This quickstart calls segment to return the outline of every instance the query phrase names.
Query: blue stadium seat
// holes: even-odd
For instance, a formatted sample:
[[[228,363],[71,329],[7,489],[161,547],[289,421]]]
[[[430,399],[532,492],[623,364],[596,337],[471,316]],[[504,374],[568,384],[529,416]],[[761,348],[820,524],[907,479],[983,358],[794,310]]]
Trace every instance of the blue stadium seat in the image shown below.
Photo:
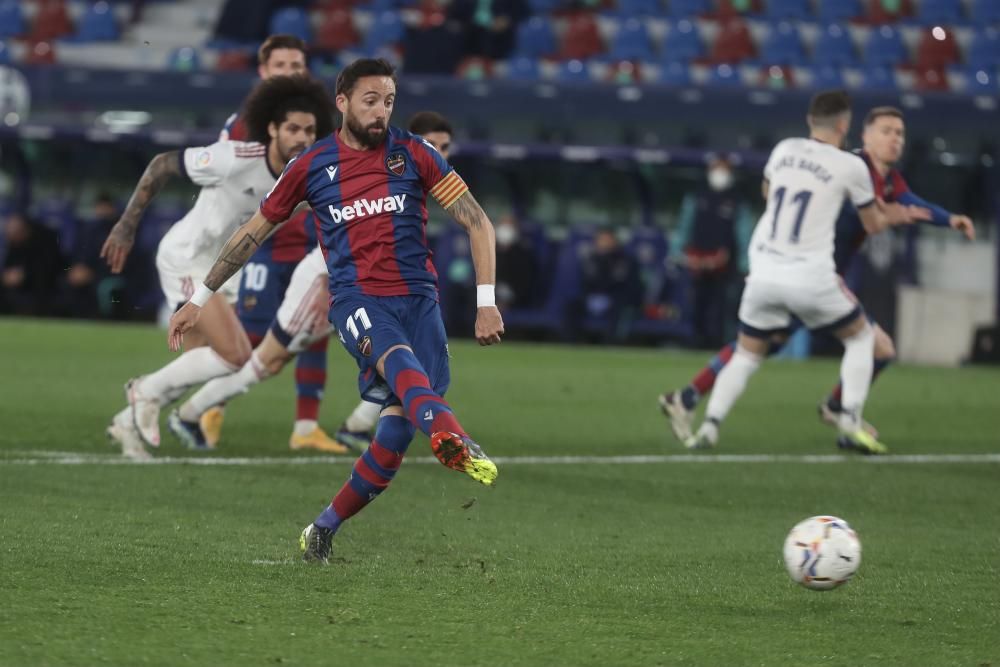
[[[1000,94],[1000,86],[998,82],[997,70],[993,68],[989,69],[971,67],[965,71],[966,79],[966,92],[973,95],[990,95],[994,96]]]
[[[617,0],[616,7],[611,13],[620,16],[624,18],[635,17],[657,16],[662,14],[662,6],[659,0]]]
[[[931,2],[924,0],[919,6],[913,21],[921,25],[930,26],[936,25],[951,26],[965,22],[965,18],[961,0],[935,0]]]
[[[797,27],[789,22],[782,22],[771,26],[770,33],[761,50],[760,61],[765,64],[790,65],[795,65],[805,61],[805,55]]]
[[[546,15],[550,14],[558,9],[561,3],[560,0],[529,0],[528,4],[531,10],[531,15]]]
[[[1000,24],[1000,3],[995,0],[973,0],[971,15],[972,21],[977,25],[982,26],[988,24]]]
[[[838,89],[844,87],[844,80],[842,72],[840,68],[832,66],[816,66],[810,69],[812,81],[811,87],[817,89]]]
[[[380,48],[388,44],[399,42],[404,35],[405,27],[398,12],[390,11],[381,13],[369,29],[365,36],[363,47],[366,53],[374,53]]]
[[[11,62],[10,49],[4,41],[0,40],[0,65],[5,65]]]
[[[180,47],[172,51],[168,58],[168,69],[175,71],[182,71],[187,72],[201,70],[201,62],[199,52],[195,49],[191,47]]]
[[[988,69],[1000,65],[1000,32],[995,28],[984,28],[977,31],[974,35],[966,53],[966,61],[968,65]]]
[[[0,0],[0,38],[19,36],[27,32],[27,26],[21,5],[17,0]]]
[[[579,82],[591,80],[589,69],[585,63],[579,60],[570,60],[561,64],[557,73],[557,77],[560,81],[569,82]]]
[[[818,4],[819,10],[818,15],[818,19],[822,24],[831,23],[840,23],[863,15],[863,8],[860,0],[821,0]]]
[[[813,61],[815,65],[840,67],[854,65],[857,61],[853,42],[849,32],[843,27],[834,23],[826,26],[820,33],[813,50]]]
[[[541,74],[539,64],[536,59],[528,57],[517,57],[507,61],[507,72],[506,77],[512,80],[533,81],[539,79]]]
[[[661,64],[678,61],[688,63],[704,54],[704,46],[696,26],[692,21],[682,20],[675,23],[667,35],[663,45],[660,60]]]
[[[869,65],[862,70],[862,80],[861,87],[868,90],[877,91],[894,91],[898,90],[898,85],[895,76],[894,70],[890,67]]]
[[[308,43],[311,39],[311,32],[308,15],[303,9],[295,7],[287,7],[279,10],[273,13],[270,20],[269,31],[270,34],[289,34],[300,38]]]
[[[893,66],[905,63],[910,60],[908,51],[902,39],[901,33],[895,28],[889,25],[884,25],[872,30],[864,49],[864,58],[867,65],[872,66]]]
[[[536,16],[518,26],[514,55],[531,58],[538,58],[552,56],[557,53],[558,49],[555,33],[551,21],[545,17]]]
[[[687,86],[691,84],[690,66],[685,63],[676,61],[661,64],[660,69],[659,82],[667,85],[676,86]]]
[[[68,41],[83,43],[107,41],[116,41],[120,38],[120,34],[113,10],[109,3],[101,1],[88,6],[78,22],[76,34],[69,38]]]
[[[611,60],[649,61],[654,59],[653,47],[644,22],[636,18],[629,18],[622,23],[612,43],[608,54]]]
[[[690,19],[702,14],[711,11],[712,6],[709,0],[669,0],[667,15],[674,18],[683,19]]]
[[[738,87],[742,86],[742,81],[738,67],[725,64],[721,64],[711,69],[708,81],[709,85],[721,87]]]
[[[809,0],[768,0],[765,13],[767,17],[773,20],[811,20],[813,17],[813,11]]]

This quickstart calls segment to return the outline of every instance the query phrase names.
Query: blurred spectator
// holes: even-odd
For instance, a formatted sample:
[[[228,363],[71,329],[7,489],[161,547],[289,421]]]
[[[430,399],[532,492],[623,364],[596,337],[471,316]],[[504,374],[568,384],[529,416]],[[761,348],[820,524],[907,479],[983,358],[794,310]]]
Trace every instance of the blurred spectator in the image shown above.
[[[517,28],[521,21],[530,16],[530,8],[525,0],[454,0],[449,13],[453,18],[461,23],[465,29],[465,55],[479,56],[495,60],[507,59],[513,49]]]
[[[731,165],[726,159],[718,158],[709,163],[707,170],[707,186],[684,198],[679,215],[678,226],[671,244],[673,258],[688,268],[691,276],[693,292],[692,298],[695,344],[704,347],[719,347],[726,338],[725,324],[730,287],[737,283],[739,274],[746,273],[746,250],[753,224],[749,210],[742,202],[741,194],[734,188],[734,173]]]
[[[121,310],[122,294],[124,286],[124,278],[112,275],[106,264],[100,257],[101,246],[118,218],[119,210],[110,195],[102,193],[95,200],[92,219],[82,221],[70,259],[70,267],[66,274],[64,287],[65,313],[72,317],[86,318],[109,317]]]
[[[578,339],[586,332],[588,325],[595,326],[601,342],[625,342],[640,308],[643,290],[637,261],[627,253],[613,230],[609,228],[601,228],[595,236],[592,248],[581,260],[581,293],[579,298],[570,305],[569,322],[573,329],[569,333],[571,338]]]
[[[440,0],[423,0],[419,6],[420,18],[418,26],[407,28],[403,42],[403,58],[408,74],[453,74],[462,59],[466,27],[460,13],[453,15],[453,8]]]
[[[7,244],[7,254],[0,275],[0,313],[26,315],[44,315],[52,313],[57,282],[62,266],[56,234],[52,231],[28,219],[23,213],[15,212],[8,215],[3,230]]]
[[[512,215],[506,215],[498,221],[496,228],[496,272],[497,276],[496,295],[499,308],[524,308],[534,305],[537,290],[538,262],[536,250],[530,240],[521,235],[517,218]]]

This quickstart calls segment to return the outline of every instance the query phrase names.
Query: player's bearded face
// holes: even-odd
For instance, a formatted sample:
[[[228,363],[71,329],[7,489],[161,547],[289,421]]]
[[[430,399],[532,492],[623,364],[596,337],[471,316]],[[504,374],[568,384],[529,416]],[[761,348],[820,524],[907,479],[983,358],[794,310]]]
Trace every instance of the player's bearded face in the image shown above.
[[[364,147],[374,149],[381,145],[386,139],[389,121],[393,110],[395,95],[395,86],[389,77],[365,77],[359,81],[355,90],[346,101],[346,105],[343,109],[345,126],[350,134]]]

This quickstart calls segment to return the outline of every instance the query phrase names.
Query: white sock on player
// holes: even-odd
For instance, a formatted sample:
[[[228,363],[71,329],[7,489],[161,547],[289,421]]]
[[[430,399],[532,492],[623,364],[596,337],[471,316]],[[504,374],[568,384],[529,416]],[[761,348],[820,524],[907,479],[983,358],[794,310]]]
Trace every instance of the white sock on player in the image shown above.
[[[260,363],[256,351],[251,354],[250,360],[240,369],[233,373],[212,379],[196,392],[180,407],[179,414],[182,420],[189,421],[197,421],[203,413],[212,407],[221,404],[242,393],[248,391],[250,387],[259,382],[267,376],[264,365]]]
[[[875,337],[873,328],[867,323],[863,330],[842,341],[845,347],[841,368],[842,393],[841,402],[843,408],[839,420],[839,426],[842,431],[850,433],[862,428],[862,413],[871,382],[873,371],[873,352]]]
[[[762,358],[737,345],[732,357],[717,377],[706,411],[706,419],[713,419],[719,422],[724,420],[730,410],[746,388],[748,380],[759,367]]]
[[[294,426],[294,434],[300,436],[306,436],[315,430],[318,426],[317,421],[313,420],[300,419],[295,421]]]
[[[208,347],[200,347],[186,352],[159,370],[142,378],[139,385],[139,389],[143,396],[163,405],[176,398],[178,391],[194,385],[202,383],[216,377],[234,372],[235,368],[221,358],[218,354]]]
[[[377,423],[382,407],[380,404],[365,401],[361,401],[347,419],[345,424],[348,431],[357,432],[368,432],[372,430]]]

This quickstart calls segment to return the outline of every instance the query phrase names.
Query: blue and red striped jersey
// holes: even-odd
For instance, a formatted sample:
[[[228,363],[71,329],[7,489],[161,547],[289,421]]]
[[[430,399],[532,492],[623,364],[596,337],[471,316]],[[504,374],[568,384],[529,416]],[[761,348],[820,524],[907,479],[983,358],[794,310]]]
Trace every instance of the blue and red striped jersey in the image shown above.
[[[847,269],[850,261],[863,244],[868,235],[856,210],[849,202],[845,202],[836,225],[834,259],[837,272],[842,275]],[[869,170],[873,185],[875,196],[889,203],[895,202],[900,196],[909,191],[909,187],[898,170],[892,167],[884,178],[874,166],[868,154],[863,151],[855,152],[863,159]]]
[[[463,180],[432,146],[418,136],[391,126],[386,141],[375,150],[357,150],[345,145],[337,132],[321,140],[288,165],[273,189],[261,203],[261,213],[270,221],[277,223],[286,218],[300,202],[307,201],[312,207],[330,275],[331,294],[358,293],[375,296],[403,296],[417,293],[437,298],[437,278],[427,240],[426,228],[427,216],[426,202],[428,193],[447,209],[469,190]]]
[[[270,261],[278,262],[298,263],[317,245],[316,227],[311,211],[300,211],[263,243],[257,253]],[[239,113],[234,113],[228,118],[220,135],[220,140],[247,141],[248,135],[246,127]]]

